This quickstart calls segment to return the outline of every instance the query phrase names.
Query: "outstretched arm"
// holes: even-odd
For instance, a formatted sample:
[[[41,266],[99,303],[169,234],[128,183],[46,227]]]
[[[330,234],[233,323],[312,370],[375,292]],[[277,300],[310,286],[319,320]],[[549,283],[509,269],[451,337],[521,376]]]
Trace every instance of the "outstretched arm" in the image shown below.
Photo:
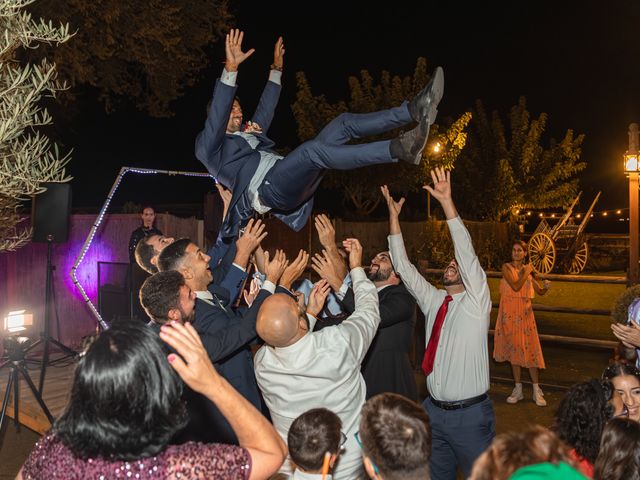
[[[388,237],[388,241],[391,259],[395,269],[400,275],[405,286],[411,295],[417,302],[423,312],[426,312],[432,302],[432,297],[438,290],[426,280],[409,260],[406,251],[400,228],[399,218],[399,214],[405,201],[404,197],[396,202],[391,195],[386,185],[382,185],[381,191],[386,201],[389,212],[389,219],[390,233]]]
[[[474,250],[471,238],[468,231],[459,217],[452,198],[451,189],[450,172],[439,167],[431,171],[431,176],[433,180],[433,187],[426,184],[423,188],[429,192],[435,199],[439,201],[444,211],[454,246],[456,260],[460,268],[460,274],[467,293],[480,308],[490,312],[491,306],[490,293],[485,273]]]
[[[212,175],[217,176],[221,167],[221,151],[236,90],[236,79],[238,66],[254,53],[254,48],[243,53],[242,48],[243,32],[237,29],[233,29],[225,36],[225,51],[226,55],[225,66],[222,76],[216,83],[213,96],[206,120],[204,129],[197,136],[195,146],[196,157],[203,163]]]
[[[240,445],[248,450],[252,458],[251,479],[266,478],[276,472],[286,457],[287,447],[275,429],[260,412],[232,387],[214,368],[195,329],[189,324],[181,325],[176,323],[169,326],[162,326],[160,337],[180,354],[169,354],[168,359],[172,366],[188,386],[202,394],[215,404],[231,426],[238,439]]]
[[[279,36],[274,48],[274,59],[267,84],[264,89],[257,108],[253,116],[252,121],[258,124],[262,131],[266,134],[270,127],[279,98],[281,90],[281,77],[285,52],[283,39]]]

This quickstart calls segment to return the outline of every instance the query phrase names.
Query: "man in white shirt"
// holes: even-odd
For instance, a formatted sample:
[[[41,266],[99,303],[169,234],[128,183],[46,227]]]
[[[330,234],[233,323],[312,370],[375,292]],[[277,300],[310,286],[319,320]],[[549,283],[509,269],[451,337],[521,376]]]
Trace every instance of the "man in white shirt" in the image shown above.
[[[425,372],[429,394],[423,405],[431,419],[432,437],[431,475],[434,480],[456,480],[456,466],[461,468],[466,478],[470,473],[474,460],[488,447],[495,435],[495,416],[491,400],[487,394],[489,387],[489,363],[487,339],[492,304],[485,274],[474,251],[470,236],[459,217],[451,196],[450,173],[438,168],[431,172],[434,185],[423,187],[442,205],[455,249],[455,258],[448,264],[443,275],[444,290],[436,288],[427,281],[408,260],[400,228],[399,216],[404,200],[394,201],[385,185],[381,189],[389,207],[390,234],[388,239],[394,266],[425,316],[427,348],[422,366]]]
[[[299,415],[313,408],[326,408],[337,414],[342,422],[347,439],[344,450],[334,472],[334,479],[353,479],[363,475],[361,453],[354,435],[358,430],[361,409],[365,401],[366,387],[360,371],[360,365],[375,334],[380,320],[377,291],[375,285],[367,279],[361,266],[362,248],[357,239],[349,239],[344,242],[349,255],[355,302],[355,312],[339,325],[314,332],[315,316],[320,310],[330,288],[325,280],[318,282],[312,291],[306,311],[302,302],[297,303],[292,297],[282,294],[275,294],[265,300],[258,314],[257,331],[266,344],[256,354],[254,361],[257,381],[270,412],[275,427],[282,437],[286,440],[290,425]],[[287,472],[291,469],[287,461],[280,471]]]

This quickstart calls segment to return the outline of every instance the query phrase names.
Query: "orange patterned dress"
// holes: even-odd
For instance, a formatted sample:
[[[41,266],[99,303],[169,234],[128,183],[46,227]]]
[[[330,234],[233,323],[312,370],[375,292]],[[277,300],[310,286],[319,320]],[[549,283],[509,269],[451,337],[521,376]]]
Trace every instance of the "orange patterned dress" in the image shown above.
[[[500,299],[499,310],[495,328],[493,358],[499,362],[508,361],[513,364],[526,368],[546,368],[539,339],[535,320],[532,308],[531,300],[534,296],[534,290],[531,277],[529,277],[519,291],[514,291],[503,277],[500,283]],[[518,272],[510,263],[506,267],[512,269],[514,276],[518,278]]]

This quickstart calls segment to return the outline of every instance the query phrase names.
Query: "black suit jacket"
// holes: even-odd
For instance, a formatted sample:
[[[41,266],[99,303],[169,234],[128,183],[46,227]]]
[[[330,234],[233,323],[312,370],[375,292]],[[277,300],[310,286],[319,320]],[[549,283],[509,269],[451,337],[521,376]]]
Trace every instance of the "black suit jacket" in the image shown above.
[[[416,303],[403,284],[387,286],[379,292],[379,300],[381,320],[376,334],[362,364],[362,372],[367,388],[367,399],[379,393],[392,392],[402,395],[417,402],[417,390],[414,373],[409,359],[409,355],[416,318]],[[342,302],[346,311],[352,313],[355,309],[353,289],[349,288]]]

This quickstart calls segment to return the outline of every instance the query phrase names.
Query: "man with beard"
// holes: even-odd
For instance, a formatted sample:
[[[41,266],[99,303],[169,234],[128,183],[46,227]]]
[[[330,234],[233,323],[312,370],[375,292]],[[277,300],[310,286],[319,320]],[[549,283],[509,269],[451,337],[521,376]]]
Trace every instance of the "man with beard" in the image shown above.
[[[416,302],[402,283],[400,277],[394,269],[389,253],[385,251],[377,254],[371,261],[367,276],[375,285],[378,293],[381,320],[375,337],[362,363],[361,369],[367,388],[367,399],[380,393],[390,392],[402,395],[413,401],[417,401],[417,389],[413,370],[409,358],[409,351],[416,319]],[[347,287],[340,279],[340,275],[335,271],[334,258],[330,255],[325,256],[315,255],[313,262],[313,268],[321,277],[328,281],[335,292],[342,292],[346,287],[346,292],[341,300],[345,312],[350,315],[355,311],[354,293],[352,287]],[[321,322],[326,326],[332,322]]]
[[[495,416],[491,401],[487,394],[489,387],[489,368],[487,338],[492,303],[485,274],[475,253],[469,233],[459,217],[451,196],[450,172],[437,168],[431,174],[434,186],[423,186],[442,206],[455,249],[455,257],[446,267],[443,276],[444,290],[436,288],[427,281],[408,260],[399,223],[399,215],[405,199],[394,201],[385,185],[381,189],[389,210],[390,229],[389,242],[391,257],[409,292],[416,300],[425,317],[427,346],[422,366],[426,378],[429,395],[423,404],[430,418],[432,430],[431,476],[434,480],[455,479],[458,465],[463,472],[465,478],[469,476],[474,461],[490,444],[495,434]]]

